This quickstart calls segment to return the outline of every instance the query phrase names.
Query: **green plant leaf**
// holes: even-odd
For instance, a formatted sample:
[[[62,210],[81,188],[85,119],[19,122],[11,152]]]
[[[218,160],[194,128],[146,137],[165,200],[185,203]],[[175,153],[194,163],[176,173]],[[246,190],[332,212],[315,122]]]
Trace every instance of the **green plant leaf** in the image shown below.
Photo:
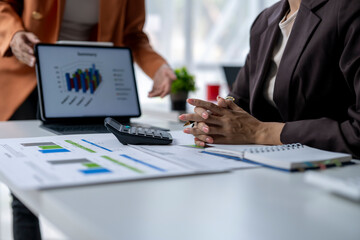
[[[194,91],[196,90],[195,83],[195,78],[193,75],[189,74],[186,67],[182,67],[182,68],[175,69],[174,71],[177,78],[175,81],[173,81],[171,88],[171,93],[176,93],[184,91],[187,92]]]

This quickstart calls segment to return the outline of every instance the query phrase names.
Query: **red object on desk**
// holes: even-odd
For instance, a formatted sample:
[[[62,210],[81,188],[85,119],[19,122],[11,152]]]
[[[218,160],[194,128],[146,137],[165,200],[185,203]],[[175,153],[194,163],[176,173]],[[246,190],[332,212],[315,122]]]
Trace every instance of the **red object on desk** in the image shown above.
[[[210,101],[216,101],[217,97],[219,94],[220,85],[218,84],[208,84],[207,87],[207,100]]]

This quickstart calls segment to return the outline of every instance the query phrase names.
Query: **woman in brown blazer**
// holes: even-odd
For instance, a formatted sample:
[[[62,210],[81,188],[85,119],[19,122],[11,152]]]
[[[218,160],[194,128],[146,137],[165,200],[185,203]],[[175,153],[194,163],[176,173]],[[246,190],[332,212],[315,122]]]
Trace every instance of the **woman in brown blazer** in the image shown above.
[[[141,67],[146,74],[154,80],[153,88],[149,93],[149,97],[164,96],[169,93],[171,84],[175,77],[173,72],[162,57],[153,50],[146,35],[143,31],[145,19],[145,5],[144,0],[54,0],[0,0],[0,121],[9,120],[32,119],[36,118],[37,99],[36,86],[36,79],[34,67],[35,59],[33,53],[33,45],[39,42],[54,43],[58,40],[73,40],[92,41],[113,42],[115,46],[126,46],[131,48],[135,62]],[[41,239],[38,219],[14,196],[12,205],[13,209],[13,232],[15,240],[24,239],[28,240],[35,239]]]
[[[38,42],[55,43],[59,38],[62,28],[62,18],[65,12],[65,0],[28,0],[24,1],[18,0],[0,0],[0,122],[9,119],[15,111],[19,107],[35,88],[36,84],[35,72],[33,66],[35,61],[33,54],[32,45]],[[117,46],[126,46],[131,48],[135,62],[139,65],[146,74],[154,80],[154,86],[148,97],[163,96],[169,93],[172,80],[176,79],[173,72],[162,57],[153,50],[146,35],[143,31],[145,19],[145,5],[144,0],[96,0],[98,15],[97,21],[93,25],[86,40],[93,41],[112,42]],[[87,12],[80,7],[77,14],[82,15]],[[89,4],[89,1],[82,1],[85,6]],[[63,40],[75,40],[73,39],[59,39]]]
[[[360,0],[282,0],[262,12],[255,21],[251,29],[250,48],[245,65],[240,72],[230,94],[236,102],[219,98],[217,105],[195,99],[188,99],[189,103],[195,106],[195,114],[180,115],[181,120],[198,122],[197,126],[183,131],[194,135],[196,144],[203,146],[207,143],[258,144],[277,144],[300,143],[321,149],[349,153],[355,158],[360,158]]]

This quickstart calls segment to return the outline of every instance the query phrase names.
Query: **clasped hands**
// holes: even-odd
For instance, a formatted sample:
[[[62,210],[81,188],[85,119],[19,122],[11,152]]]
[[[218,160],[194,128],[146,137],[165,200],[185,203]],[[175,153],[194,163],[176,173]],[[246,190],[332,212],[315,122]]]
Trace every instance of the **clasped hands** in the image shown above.
[[[218,96],[217,101],[217,105],[213,103],[197,99],[188,99],[187,102],[195,107],[193,114],[183,114],[179,116],[179,119],[183,121],[192,121],[197,123],[193,127],[184,129],[185,133],[194,135],[195,144],[204,147],[207,143],[224,144],[257,144],[278,145],[282,144],[280,140],[280,136],[284,123],[270,122],[264,122],[260,121],[245,111],[231,100],[227,100]]]

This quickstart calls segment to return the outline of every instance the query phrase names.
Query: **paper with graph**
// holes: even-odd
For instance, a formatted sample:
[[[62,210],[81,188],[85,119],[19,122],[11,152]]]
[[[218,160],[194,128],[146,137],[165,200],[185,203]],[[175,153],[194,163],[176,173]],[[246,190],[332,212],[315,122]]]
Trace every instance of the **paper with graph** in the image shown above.
[[[70,135],[30,138],[0,139],[0,171],[9,181],[20,188],[27,189],[38,189],[98,183],[122,181],[202,173],[223,171],[230,170],[229,166],[214,166],[214,161],[221,158],[204,154],[200,161],[209,160],[209,165],[204,164],[200,166],[184,161],[191,156],[202,156],[201,149],[189,146],[169,146],[166,152],[169,156],[180,155],[184,152],[188,152],[182,163],[180,157],[171,161],[167,158],[157,156],[148,152],[153,147],[149,146],[144,149],[123,145],[111,134],[90,134],[86,135]],[[164,151],[155,146],[154,151]],[[222,161],[230,161],[222,159]]]

